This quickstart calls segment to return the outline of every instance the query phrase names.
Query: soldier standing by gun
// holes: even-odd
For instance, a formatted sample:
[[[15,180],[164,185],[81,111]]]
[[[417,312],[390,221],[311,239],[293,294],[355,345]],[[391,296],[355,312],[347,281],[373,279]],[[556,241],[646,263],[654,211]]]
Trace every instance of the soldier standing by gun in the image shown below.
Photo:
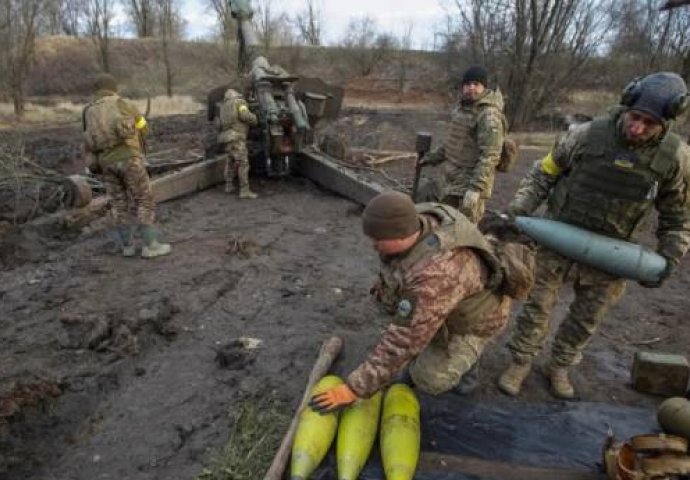
[[[141,257],[148,258],[169,254],[171,250],[171,245],[159,242],[159,232],[155,226],[155,204],[149,177],[144,164],[142,150],[143,138],[147,132],[147,123],[145,118],[132,103],[118,96],[116,79],[107,73],[97,77],[94,84],[95,99],[83,109],[83,130],[86,152],[94,157],[97,165],[102,173],[107,195],[109,196],[116,229],[123,256],[130,257],[136,255],[131,225],[127,223],[129,196],[133,200],[143,242]]]
[[[220,113],[217,118],[219,130],[218,143],[225,146],[226,155],[225,176],[226,183],[225,190],[229,194],[235,191],[235,178],[239,184],[239,198],[246,199],[254,199],[258,196],[251,190],[249,184],[249,165],[246,141],[249,127],[257,125],[257,117],[250,111],[244,98],[236,90],[228,89],[225,94],[223,102],[220,107]]]
[[[690,246],[690,147],[669,130],[671,122],[688,107],[689,97],[685,82],[678,74],[661,71],[633,81],[626,87],[620,100],[621,106],[609,114],[577,127],[556,142],[552,151],[535,165],[521,183],[507,211],[513,215],[531,215],[545,200],[547,204],[546,217],[618,239],[632,239],[654,207],[658,213],[657,253],[666,258],[666,269],[657,282],[639,282],[646,288],[657,288],[668,278]],[[516,320],[516,329],[508,345],[513,357],[512,363],[499,379],[499,389],[510,395],[517,395],[548,335],[549,320],[558,292],[572,269],[577,268],[574,284],[575,298],[557,332],[546,372],[550,380],[552,394],[560,398],[574,398],[575,390],[569,377],[569,369],[580,362],[583,351],[610,309],[623,295],[626,281],[589,266],[577,263],[546,248],[540,248],[538,252],[535,285]]]
[[[457,208],[475,224],[482,218],[485,208],[485,202],[491,197],[496,168],[500,163],[506,127],[506,122],[503,112],[503,99],[500,91],[487,88],[488,72],[483,66],[475,65],[467,69],[463,75],[461,85],[461,99],[459,105],[453,110],[447,138],[444,145],[434,150],[422,159],[422,165],[443,163],[444,173],[444,187],[441,202]]]

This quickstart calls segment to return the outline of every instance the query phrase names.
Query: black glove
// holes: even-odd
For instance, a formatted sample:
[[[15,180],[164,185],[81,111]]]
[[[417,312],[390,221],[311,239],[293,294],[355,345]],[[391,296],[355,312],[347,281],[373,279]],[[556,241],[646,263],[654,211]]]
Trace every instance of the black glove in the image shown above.
[[[660,288],[663,284],[671,275],[676,265],[674,261],[666,257],[666,267],[662,273],[659,276],[658,280],[654,281],[637,281],[640,285],[646,288]]]

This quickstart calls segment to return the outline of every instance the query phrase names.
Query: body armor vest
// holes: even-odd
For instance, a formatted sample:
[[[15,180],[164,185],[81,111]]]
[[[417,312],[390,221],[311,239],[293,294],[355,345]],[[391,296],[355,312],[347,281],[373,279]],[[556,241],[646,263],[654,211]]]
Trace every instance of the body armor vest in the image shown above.
[[[220,116],[219,114],[221,135],[222,136],[224,132],[229,131],[233,132],[235,137],[240,137],[245,140],[250,127],[240,120],[239,113],[239,109],[242,104],[246,105],[246,102],[240,96],[235,96],[230,98],[226,98],[222,103],[220,107]]]
[[[633,236],[638,225],[650,213],[661,186],[672,174],[677,162],[676,153],[681,144],[676,134],[668,133],[653,153],[644,155],[620,146],[617,140],[617,117],[596,119],[592,122],[580,156],[574,160],[571,170],[558,180],[549,198],[547,217],[582,227],[588,230],[626,240]]]
[[[105,95],[95,100],[86,107],[83,114],[84,132],[84,140],[89,150],[97,154],[104,153],[121,145],[125,145],[138,152],[140,148],[135,126],[135,118],[126,116],[121,112],[118,104],[120,97],[116,95]]]
[[[382,264],[377,285],[374,291],[388,314],[394,314],[399,310],[405,294],[404,274],[417,262],[443,252],[462,247],[469,247],[479,254],[489,271],[485,289],[461,301],[449,316],[446,322],[448,332],[461,334],[474,332],[474,327],[482,323],[484,315],[498,308],[503,297],[492,290],[498,288],[503,279],[499,259],[493,254],[493,249],[474,224],[457,211],[443,204],[423,203],[415,205],[421,217],[423,225],[419,240],[405,255]],[[439,226],[434,228],[428,216],[438,221]]]

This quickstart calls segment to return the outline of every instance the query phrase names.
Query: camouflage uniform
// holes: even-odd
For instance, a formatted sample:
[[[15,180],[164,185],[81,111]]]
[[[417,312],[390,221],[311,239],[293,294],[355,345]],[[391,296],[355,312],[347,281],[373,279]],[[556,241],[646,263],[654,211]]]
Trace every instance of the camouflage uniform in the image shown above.
[[[690,202],[687,189],[690,184],[690,150],[672,132],[636,149],[627,144],[622,128],[622,111],[618,110],[607,116],[578,127],[559,139],[551,153],[536,164],[521,184],[508,210],[514,214],[530,214],[547,199],[546,217],[568,223],[618,239],[631,240],[654,206],[659,214],[657,251],[673,265],[678,263],[690,244]],[[538,253],[536,282],[517,319],[517,328],[508,345],[517,363],[527,363],[540,351],[548,334],[550,314],[556,300],[557,293],[572,268],[577,267],[575,282],[575,299],[557,333],[552,351],[552,365],[566,367],[579,363],[584,349],[609,309],[622,297],[625,287],[624,280],[567,259],[542,247]]]
[[[149,177],[144,165],[141,145],[148,131],[147,123],[134,104],[123,99],[111,91],[101,90],[95,93],[96,99],[85,107],[82,117],[87,150],[96,157],[98,166],[102,173],[107,195],[110,197],[113,216],[116,224],[123,224],[127,222],[129,199],[129,195],[136,206],[137,221],[143,225],[152,225],[155,220],[155,205]],[[107,124],[113,119],[122,125],[113,129],[121,131],[114,133]]]
[[[476,363],[486,345],[507,323],[510,305],[509,298],[494,293],[489,288],[499,277],[496,257],[479,231],[464,217],[450,207],[437,204],[418,204],[417,208],[422,220],[422,230],[416,245],[403,255],[392,258],[383,258],[378,280],[372,292],[391,322],[370,357],[348,376],[347,383],[359,397],[369,397],[386,384],[411,361],[410,374],[418,387],[432,394],[438,394],[449,390],[459,383],[463,375]]]
[[[503,114],[503,99],[500,92],[487,89],[484,95],[473,103],[463,101],[453,110],[445,144],[429,154],[425,160],[429,164],[443,163],[444,181],[444,191],[441,201],[461,210],[472,222],[477,223],[483,215],[486,201],[491,197],[495,176],[495,171],[500,159],[507,123]],[[480,193],[479,203],[475,211],[462,211],[463,196],[470,190]]]
[[[225,145],[227,156],[225,170],[226,190],[232,192],[234,179],[237,178],[241,190],[249,190],[249,165],[246,141],[249,127],[257,124],[257,118],[249,109],[245,100],[234,90],[230,89],[226,92],[224,101],[220,108],[220,114],[217,118],[219,131],[218,143]]]

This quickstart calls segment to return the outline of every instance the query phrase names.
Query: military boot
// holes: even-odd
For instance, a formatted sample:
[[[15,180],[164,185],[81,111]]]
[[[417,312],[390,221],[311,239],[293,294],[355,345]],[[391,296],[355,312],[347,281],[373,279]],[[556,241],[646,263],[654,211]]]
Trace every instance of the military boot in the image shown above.
[[[555,397],[565,399],[573,399],[575,396],[574,388],[569,378],[568,371],[568,367],[560,366],[556,365],[550,362],[545,365],[545,374],[549,379],[551,387],[551,392]]]
[[[170,244],[162,243],[159,242],[159,233],[156,228],[150,225],[142,225],[142,239],[144,244],[142,248],[141,257],[146,258],[152,258],[169,254],[171,252],[171,248]]]
[[[501,391],[511,396],[517,396],[521,389],[522,384],[530,372],[532,365],[531,361],[519,362],[513,360],[509,367],[503,372],[498,381],[498,386]]]
[[[132,257],[136,255],[136,249],[134,245],[131,227],[128,225],[121,225],[116,228],[118,244],[124,257]]]
[[[259,196],[251,190],[248,185],[247,186],[243,186],[240,188],[239,197],[241,199],[255,199]]]
[[[454,392],[460,395],[468,395],[472,393],[479,385],[480,381],[480,376],[479,363],[477,360],[472,366],[461,378],[457,386],[454,388]]]
[[[236,191],[236,187],[234,183],[234,180],[227,180],[225,184],[225,193],[233,193]]]

